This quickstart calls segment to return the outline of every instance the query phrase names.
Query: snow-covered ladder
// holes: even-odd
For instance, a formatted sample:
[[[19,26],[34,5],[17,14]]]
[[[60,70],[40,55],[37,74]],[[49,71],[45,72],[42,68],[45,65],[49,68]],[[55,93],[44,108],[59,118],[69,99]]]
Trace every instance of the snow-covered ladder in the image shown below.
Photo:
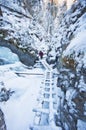
[[[52,68],[45,62],[47,61],[42,60],[41,62],[45,69],[43,83],[42,81],[41,89],[41,93],[39,99],[38,97],[38,101],[39,101],[37,106],[34,110],[35,113],[36,111],[36,114],[34,122],[35,125],[41,126],[45,125],[44,126],[46,125],[47,126],[52,126],[56,127],[55,124],[54,115],[56,114],[57,110],[57,99],[56,101],[57,97],[56,98],[57,94],[57,90],[56,88],[57,88],[55,83],[56,83],[54,80],[54,74]],[[44,118],[43,115],[47,115],[47,118],[46,116],[44,121],[43,118]]]

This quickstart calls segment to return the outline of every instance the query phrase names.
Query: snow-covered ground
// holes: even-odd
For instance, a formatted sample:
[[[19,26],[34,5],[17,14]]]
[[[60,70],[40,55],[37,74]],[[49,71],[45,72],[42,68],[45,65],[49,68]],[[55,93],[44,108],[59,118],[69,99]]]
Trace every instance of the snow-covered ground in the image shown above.
[[[0,86],[0,90],[3,87],[5,87],[7,90],[10,89],[13,91],[15,91],[7,102],[4,102],[0,103],[0,106],[5,115],[5,122],[7,126],[7,130],[29,130],[29,125],[32,125],[34,120],[34,114],[33,109],[37,103],[37,96],[39,92],[40,85],[42,80],[42,75],[35,75],[23,74],[19,76],[16,73],[15,75],[15,71],[18,72],[35,73],[43,73],[43,70],[39,68],[33,68],[29,70],[29,69],[18,61],[18,58],[15,58],[15,62],[14,64],[6,64],[2,66],[0,66],[0,81],[4,83],[4,84]],[[10,50],[6,48],[0,47],[0,50],[6,53],[7,54],[7,58],[3,53],[2,58],[2,59],[5,58],[8,60],[10,60],[14,59],[14,57],[18,57],[10,51]],[[12,58],[9,59],[9,53]],[[0,57],[1,59],[1,54]]]

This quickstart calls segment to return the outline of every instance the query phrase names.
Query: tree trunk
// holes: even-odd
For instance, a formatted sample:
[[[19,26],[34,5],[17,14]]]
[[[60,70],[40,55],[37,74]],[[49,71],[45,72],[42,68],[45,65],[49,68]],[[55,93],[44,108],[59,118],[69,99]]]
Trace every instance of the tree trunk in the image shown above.
[[[4,16],[2,14],[1,6],[0,9],[0,16]]]

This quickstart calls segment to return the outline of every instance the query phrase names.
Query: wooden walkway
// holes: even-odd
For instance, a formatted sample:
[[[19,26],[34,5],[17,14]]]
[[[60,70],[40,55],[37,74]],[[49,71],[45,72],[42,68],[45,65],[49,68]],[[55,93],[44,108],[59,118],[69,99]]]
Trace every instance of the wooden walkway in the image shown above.
[[[48,130],[51,130],[52,127],[52,130],[62,130],[61,127],[57,127],[55,124],[55,115],[57,112],[57,92],[56,79],[57,81],[56,75],[54,78],[54,74],[52,68],[47,64],[45,60],[41,60],[41,64],[43,65],[45,69],[44,73],[44,77],[40,87],[40,91],[37,101],[38,99],[38,102],[37,107],[32,110],[35,112],[34,127],[38,129],[36,130],[43,130],[41,129],[46,130],[44,129]]]

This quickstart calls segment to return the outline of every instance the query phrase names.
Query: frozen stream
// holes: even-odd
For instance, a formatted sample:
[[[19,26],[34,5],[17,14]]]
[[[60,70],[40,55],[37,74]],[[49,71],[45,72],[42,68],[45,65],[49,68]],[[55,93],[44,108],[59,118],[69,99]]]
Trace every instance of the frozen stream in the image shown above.
[[[19,61],[19,59],[17,55],[11,52],[11,50],[5,47],[0,47],[0,65],[7,64],[14,63]]]
[[[42,76],[38,75],[21,75],[19,76],[15,74],[15,70],[18,72],[35,73],[43,73],[43,70],[40,68],[35,68],[29,69],[20,62],[19,61],[17,55],[16,55],[10,51],[10,49],[2,47],[0,47],[0,62],[1,60],[0,69],[0,82],[2,82],[5,84],[0,84],[0,89],[3,87],[7,88],[5,89],[10,89],[15,91],[15,92],[10,98],[7,102],[4,102],[0,103],[0,106],[3,112],[4,112],[6,125],[7,126],[7,130],[29,130],[29,125],[32,125],[34,120],[34,115],[35,113],[33,111],[34,106],[37,105],[37,98],[39,91],[40,85],[42,80]]]

